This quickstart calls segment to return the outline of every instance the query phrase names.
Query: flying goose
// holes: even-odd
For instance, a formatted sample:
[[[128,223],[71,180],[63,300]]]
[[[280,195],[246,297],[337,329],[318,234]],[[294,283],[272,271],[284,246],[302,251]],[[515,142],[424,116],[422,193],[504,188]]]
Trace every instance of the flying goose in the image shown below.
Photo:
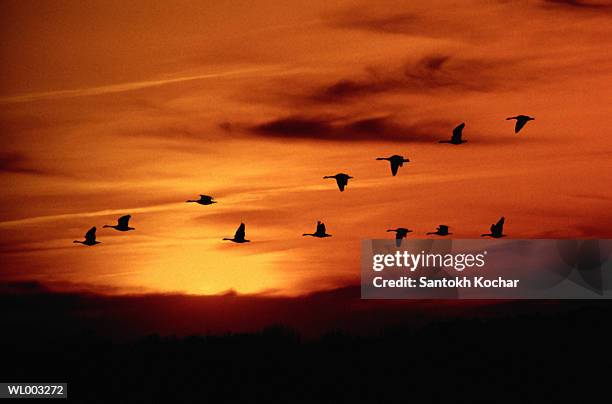
[[[465,123],[461,123],[461,124],[454,128],[453,131],[452,136],[450,140],[442,140],[438,142],[441,143],[448,143],[456,145],[459,145],[463,143],[467,142],[467,140],[463,140],[462,137],[462,132],[465,126]]]
[[[484,237],[489,236],[495,238],[500,238],[506,236],[503,232],[503,228],[504,222],[506,220],[502,216],[496,224],[492,224],[490,228],[491,233],[486,234],[482,234],[481,237]]]
[[[197,203],[203,205],[210,205],[214,203],[217,203],[212,196],[204,195],[200,195],[200,199],[198,200],[188,200],[185,202],[190,203]]]
[[[103,228],[113,228],[116,230],[124,232],[126,231],[135,230],[135,228],[131,227],[129,227],[128,223],[131,217],[131,215],[124,215],[126,216],[121,216],[118,220],[118,221],[117,225],[104,225]]]
[[[326,234],[326,229],[325,224],[320,221],[318,221],[315,233],[310,234],[308,233],[304,233],[303,236],[311,236],[319,238],[331,237],[331,235],[330,234]]]
[[[242,222],[236,231],[235,234],[233,238],[223,238],[223,240],[226,240],[231,241],[237,243],[241,243],[250,242],[250,240],[246,240],[245,237],[245,224],[243,223]]]
[[[531,120],[535,120],[535,118],[525,115],[516,115],[518,116],[510,117],[506,118],[506,120],[516,120],[514,133],[517,133],[524,127],[527,122]]]
[[[400,247],[403,238],[406,238],[409,232],[413,231],[406,228],[398,228],[396,229],[388,229],[387,232],[395,232],[396,234],[396,247]]]
[[[338,187],[341,192],[343,192],[345,187],[348,183],[348,180],[353,178],[353,177],[343,173],[339,173],[333,176],[325,176],[322,178],[326,179],[333,178],[336,180]]]
[[[380,157],[375,160],[386,160],[390,162],[391,170],[393,176],[396,176],[399,167],[403,167],[403,163],[405,162],[409,162],[410,160],[409,159],[405,159],[403,156],[399,155],[393,155],[389,157]]]
[[[429,232],[425,234],[430,235],[435,235],[446,236],[451,234],[453,233],[449,233],[449,227],[446,225],[439,225],[436,230],[436,232]]]
[[[95,226],[90,229],[89,229],[85,235],[85,239],[84,241],[80,241],[76,240],[72,242],[77,243],[78,243],[89,246],[92,246],[97,244],[101,242],[97,241],[96,240],[96,228]]]

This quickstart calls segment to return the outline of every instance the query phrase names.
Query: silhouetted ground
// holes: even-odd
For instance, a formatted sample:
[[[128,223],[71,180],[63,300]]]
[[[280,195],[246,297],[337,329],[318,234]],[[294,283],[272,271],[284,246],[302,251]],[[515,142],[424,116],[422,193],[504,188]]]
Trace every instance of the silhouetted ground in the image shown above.
[[[609,348],[612,305],[605,302],[515,302],[497,306],[498,315],[472,313],[461,315],[432,316],[429,321],[409,322],[372,330],[361,334],[334,331],[304,338],[294,328],[273,325],[258,332],[209,336],[161,337],[157,334],[135,338],[110,337],[81,325],[88,324],[86,318],[71,327],[65,321],[74,319],[58,315],[56,328],[51,317],[41,326],[36,320],[58,308],[33,300],[27,310],[24,302],[41,296],[1,295],[4,317],[0,381],[69,382],[69,401],[90,403],[141,402],[331,402],[473,402],[554,403],[562,401],[606,401],[606,395],[596,396],[597,391],[605,392],[612,355]],[[25,316],[16,324],[17,309]]]

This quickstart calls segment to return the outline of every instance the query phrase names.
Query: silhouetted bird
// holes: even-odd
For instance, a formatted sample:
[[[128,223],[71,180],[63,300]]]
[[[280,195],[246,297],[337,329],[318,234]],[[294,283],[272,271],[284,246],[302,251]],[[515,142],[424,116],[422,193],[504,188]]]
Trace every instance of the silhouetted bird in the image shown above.
[[[95,226],[90,229],[89,229],[85,235],[85,239],[84,241],[80,241],[76,240],[72,242],[77,243],[83,244],[88,246],[92,246],[101,242],[97,241],[96,240],[96,228]]]
[[[343,173],[339,173],[333,176],[325,176],[322,178],[326,179],[333,178],[336,180],[338,187],[341,192],[343,192],[345,187],[348,183],[348,180],[353,178],[353,177]]]
[[[535,120],[535,118],[524,115],[517,115],[519,116],[509,117],[505,119],[508,120],[516,120],[515,129],[515,133],[517,133],[524,127],[527,122],[531,120]]]
[[[198,200],[188,200],[185,202],[190,202],[197,203],[203,205],[209,205],[217,202],[213,200],[214,198],[210,196],[206,195],[200,195],[200,199]]]
[[[311,236],[321,238],[327,237],[331,237],[331,235],[330,234],[326,234],[326,229],[325,224],[319,221],[318,220],[315,233],[310,234],[306,233],[303,234],[303,236]]]
[[[396,176],[399,167],[402,167],[404,162],[409,162],[410,160],[409,159],[405,159],[403,156],[399,155],[392,155],[392,156],[384,158],[379,157],[375,160],[386,160],[390,162],[392,175]]]
[[[436,232],[429,232],[425,234],[430,235],[435,235],[446,236],[451,234],[453,233],[449,233],[449,227],[446,225],[439,225],[437,228]]]
[[[467,142],[467,140],[463,140],[462,137],[462,132],[465,126],[465,123],[461,123],[461,124],[454,128],[453,131],[451,139],[447,141],[445,140],[439,141],[439,143],[448,143],[456,145]]]
[[[482,234],[481,237],[489,236],[495,238],[500,238],[506,236],[503,232],[503,227],[505,219],[502,216],[496,224],[492,224],[490,228],[491,233],[487,234]]]
[[[395,232],[396,234],[396,247],[400,247],[403,238],[406,238],[409,232],[413,231],[406,228],[398,228],[396,229],[388,229],[387,232]]]
[[[236,231],[235,234],[233,238],[223,238],[223,240],[228,240],[237,243],[241,243],[250,242],[250,240],[246,240],[245,237],[245,224],[243,223],[242,222]]]
[[[120,231],[124,231],[135,230],[135,228],[131,227],[129,227],[128,223],[131,217],[131,215],[127,215],[120,217],[118,220],[118,224],[113,226],[114,225],[104,225],[103,228],[113,228],[116,230]]]

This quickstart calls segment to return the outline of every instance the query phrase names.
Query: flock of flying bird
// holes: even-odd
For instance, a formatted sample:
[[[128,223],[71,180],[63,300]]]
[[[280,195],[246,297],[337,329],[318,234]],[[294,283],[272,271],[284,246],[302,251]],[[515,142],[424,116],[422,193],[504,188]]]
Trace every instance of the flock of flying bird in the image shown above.
[[[389,157],[380,157],[375,160],[389,160],[392,175],[396,176],[399,168],[403,167],[403,163],[411,161],[400,155],[393,155]],[[441,140],[440,143],[446,143],[458,145],[468,141],[461,138],[466,123],[462,123],[453,129],[452,135],[450,140]],[[490,225],[490,233],[481,234],[481,237],[488,237],[499,238],[504,237],[503,228],[505,219],[502,216],[495,224]],[[119,218],[116,225],[104,225],[103,228],[111,228],[123,232],[134,230],[136,229],[129,226],[129,221],[132,215],[124,215]],[[348,181],[354,177],[344,173],[339,173],[332,176],[324,176],[323,179],[335,179],[339,189],[342,193],[348,184]],[[101,243],[96,238],[96,227],[94,226],[86,232],[84,241],[75,240],[74,243],[78,243],[89,246],[91,246]],[[536,118],[525,115],[519,115],[506,118],[506,120],[516,120],[514,132],[517,133],[524,127],[526,123]],[[235,243],[245,243],[250,241],[245,238],[245,224],[241,223],[235,233],[233,238],[223,238],[223,240],[231,241]],[[395,232],[396,246],[400,246],[402,239],[406,238],[408,234],[414,231],[401,227],[394,229],[388,229],[387,232]],[[303,236],[310,236],[320,238],[331,237],[331,235],[326,233],[326,228],[324,223],[318,221],[315,233],[304,233]],[[187,200],[186,203],[197,203],[201,205],[209,205],[217,203],[212,196],[205,195],[200,195],[200,199],[194,200]],[[435,232],[428,232],[427,235],[447,236],[453,234],[449,232],[449,226],[445,225],[439,225]]]

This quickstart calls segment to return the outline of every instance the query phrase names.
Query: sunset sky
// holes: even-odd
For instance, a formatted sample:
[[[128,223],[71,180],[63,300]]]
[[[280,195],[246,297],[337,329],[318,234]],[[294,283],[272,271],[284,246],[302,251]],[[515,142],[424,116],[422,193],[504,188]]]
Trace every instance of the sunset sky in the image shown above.
[[[456,238],[476,238],[501,216],[507,217],[505,231],[511,238],[612,238],[612,56],[612,2],[571,0],[362,1],[257,1],[203,2],[87,1],[2,1],[0,55],[0,187],[0,280],[35,280],[62,290],[85,288],[108,293],[171,292],[214,294],[229,291],[293,296],[359,282],[360,240],[390,237],[387,228],[406,227],[415,230],[409,237],[423,237],[440,223],[449,225]],[[374,158],[400,153],[411,160],[392,178],[388,164]],[[101,227],[131,213],[135,232],[123,233]],[[466,122],[463,146],[440,144],[460,122]],[[95,224],[101,244],[90,248],[73,243]],[[535,116],[517,136],[506,117],[520,114]],[[242,220],[251,243],[240,245],[220,240],[232,236]],[[341,172],[355,177],[341,194],[333,181],[321,177]],[[324,221],[332,238],[318,239],[300,236],[314,231],[317,220]],[[214,195],[219,203],[207,207],[184,202],[201,194]]]

